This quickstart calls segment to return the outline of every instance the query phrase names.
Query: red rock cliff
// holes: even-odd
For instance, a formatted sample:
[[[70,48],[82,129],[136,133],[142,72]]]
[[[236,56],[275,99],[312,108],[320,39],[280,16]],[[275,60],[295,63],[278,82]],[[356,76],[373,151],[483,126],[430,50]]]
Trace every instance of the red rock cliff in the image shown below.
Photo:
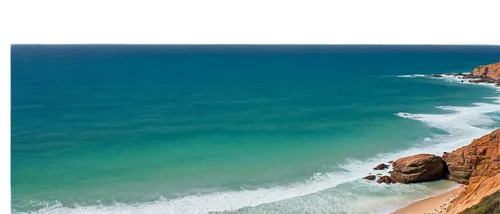
[[[500,143],[500,128],[491,133],[473,141],[470,145],[462,147],[445,156],[445,160],[450,172],[450,179],[461,183],[468,184],[467,189],[451,202],[446,213],[459,213],[466,209],[476,204],[484,197],[492,194],[500,189],[500,153],[499,149]]]
[[[473,76],[484,76],[492,78],[496,80],[499,80],[500,78],[500,62],[495,63],[486,65],[479,66],[474,69],[471,74]]]

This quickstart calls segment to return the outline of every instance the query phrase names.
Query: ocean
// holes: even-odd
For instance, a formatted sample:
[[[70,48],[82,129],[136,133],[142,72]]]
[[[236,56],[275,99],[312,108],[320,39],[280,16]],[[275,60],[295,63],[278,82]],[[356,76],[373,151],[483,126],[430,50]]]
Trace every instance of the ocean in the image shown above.
[[[422,74],[471,72],[476,66],[500,61],[500,46],[419,46],[265,45],[12,45],[11,50],[11,209],[13,213],[300,213],[387,213],[416,200],[435,195],[456,187],[452,182],[444,181],[406,185],[401,183],[388,185],[360,179],[369,174],[387,174],[388,170],[374,171],[374,166],[408,155],[423,153],[441,154],[464,145],[500,126],[500,92],[493,86],[463,83],[451,78],[429,78]]]

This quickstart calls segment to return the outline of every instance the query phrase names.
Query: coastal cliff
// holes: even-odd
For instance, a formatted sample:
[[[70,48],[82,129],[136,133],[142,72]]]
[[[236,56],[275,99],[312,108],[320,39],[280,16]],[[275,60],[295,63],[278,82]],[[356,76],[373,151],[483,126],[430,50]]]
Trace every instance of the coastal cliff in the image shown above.
[[[464,213],[492,213],[490,212],[475,212],[479,210],[497,210],[496,206],[500,206],[500,200],[495,200],[491,195],[500,195],[500,128],[480,138],[473,140],[471,144],[461,147],[449,153],[445,151],[441,157],[430,154],[421,154],[400,158],[392,163],[391,179],[392,183],[410,183],[425,182],[443,179],[448,179],[463,185],[458,189],[449,192],[443,195],[413,203],[403,208],[397,210],[392,214],[413,213],[449,213],[453,214]]]
[[[500,141],[500,128],[491,133],[473,141],[470,145],[465,146],[453,151],[444,159],[449,169],[449,179],[464,184],[468,184],[467,189],[451,202],[446,213],[458,213],[479,203],[483,198],[492,194],[500,190],[500,153],[499,149]]]
[[[499,80],[500,78],[500,62],[495,63],[486,65],[482,65],[477,67],[472,71],[471,75],[475,77],[487,77],[491,78],[495,80]]]
[[[461,214],[468,214],[489,213],[500,213],[500,191],[498,191],[493,194],[485,197],[477,204],[461,212]]]
[[[452,77],[457,78],[462,82],[466,81],[470,83],[482,83],[493,84],[498,87],[500,87],[500,61],[495,63],[478,66],[469,74],[458,73],[452,74],[454,73],[444,74],[438,74],[428,75],[428,77],[440,78],[444,76]]]

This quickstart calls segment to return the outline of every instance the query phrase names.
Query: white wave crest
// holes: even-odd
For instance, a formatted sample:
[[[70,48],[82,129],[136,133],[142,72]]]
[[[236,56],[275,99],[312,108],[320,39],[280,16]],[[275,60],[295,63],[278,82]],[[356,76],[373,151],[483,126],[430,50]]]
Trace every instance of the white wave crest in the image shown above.
[[[278,186],[266,189],[262,188],[254,190],[245,190],[237,191],[219,192],[203,195],[192,195],[175,199],[170,199],[161,198],[154,202],[138,204],[117,204],[106,206],[102,205],[94,206],[78,206],[74,208],[65,207],[60,203],[40,209],[34,213],[66,214],[99,213],[121,213],[125,214],[130,213],[207,213],[211,212],[236,210],[245,207],[251,207],[263,204],[302,196],[310,194],[333,187],[341,183],[351,181],[360,177],[354,172],[349,174],[333,173],[317,173],[308,182],[292,184],[288,186]]]
[[[422,77],[426,77],[426,75],[422,74],[411,74],[407,75],[399,75],[396,77],[407,78]]]
[[[494,103],[495,104],[481,103],[474,103],[472,107],[437,106],[437,108],[454,112],[446,114],[414,114],[402,112],[395,114],[398,116],[404,118],[420,121],[428,125],[428,126],[444,130],[455,135],[462,133],[477,137],[478,136],[485,134],[490,131],[480,127],[492,125],[495,121],[487,113],[500,112],[500,104]]]

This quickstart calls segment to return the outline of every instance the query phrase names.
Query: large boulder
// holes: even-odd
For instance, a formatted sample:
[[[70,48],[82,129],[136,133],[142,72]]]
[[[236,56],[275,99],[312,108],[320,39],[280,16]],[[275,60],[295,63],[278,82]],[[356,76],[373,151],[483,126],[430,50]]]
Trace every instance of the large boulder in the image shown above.
[[[462,211],[479,203],[481,199],[500,190],[500,128],[491,133],[473,141],[471,144],[455,150],[448,155],[445,160],[449,170],[451,180],[468,185],[467,189],[451,202],[446,213],[461,213]]]
[[[396,182],[405,183],[410,183],[432,181],[440,179],[443,175],[444,171],[444,165],[443,161],[441,157],[430,154],[420,154],[402,158],[401,158],[392,163],[393,168],[391,172],[391,177],[392,181]]]

